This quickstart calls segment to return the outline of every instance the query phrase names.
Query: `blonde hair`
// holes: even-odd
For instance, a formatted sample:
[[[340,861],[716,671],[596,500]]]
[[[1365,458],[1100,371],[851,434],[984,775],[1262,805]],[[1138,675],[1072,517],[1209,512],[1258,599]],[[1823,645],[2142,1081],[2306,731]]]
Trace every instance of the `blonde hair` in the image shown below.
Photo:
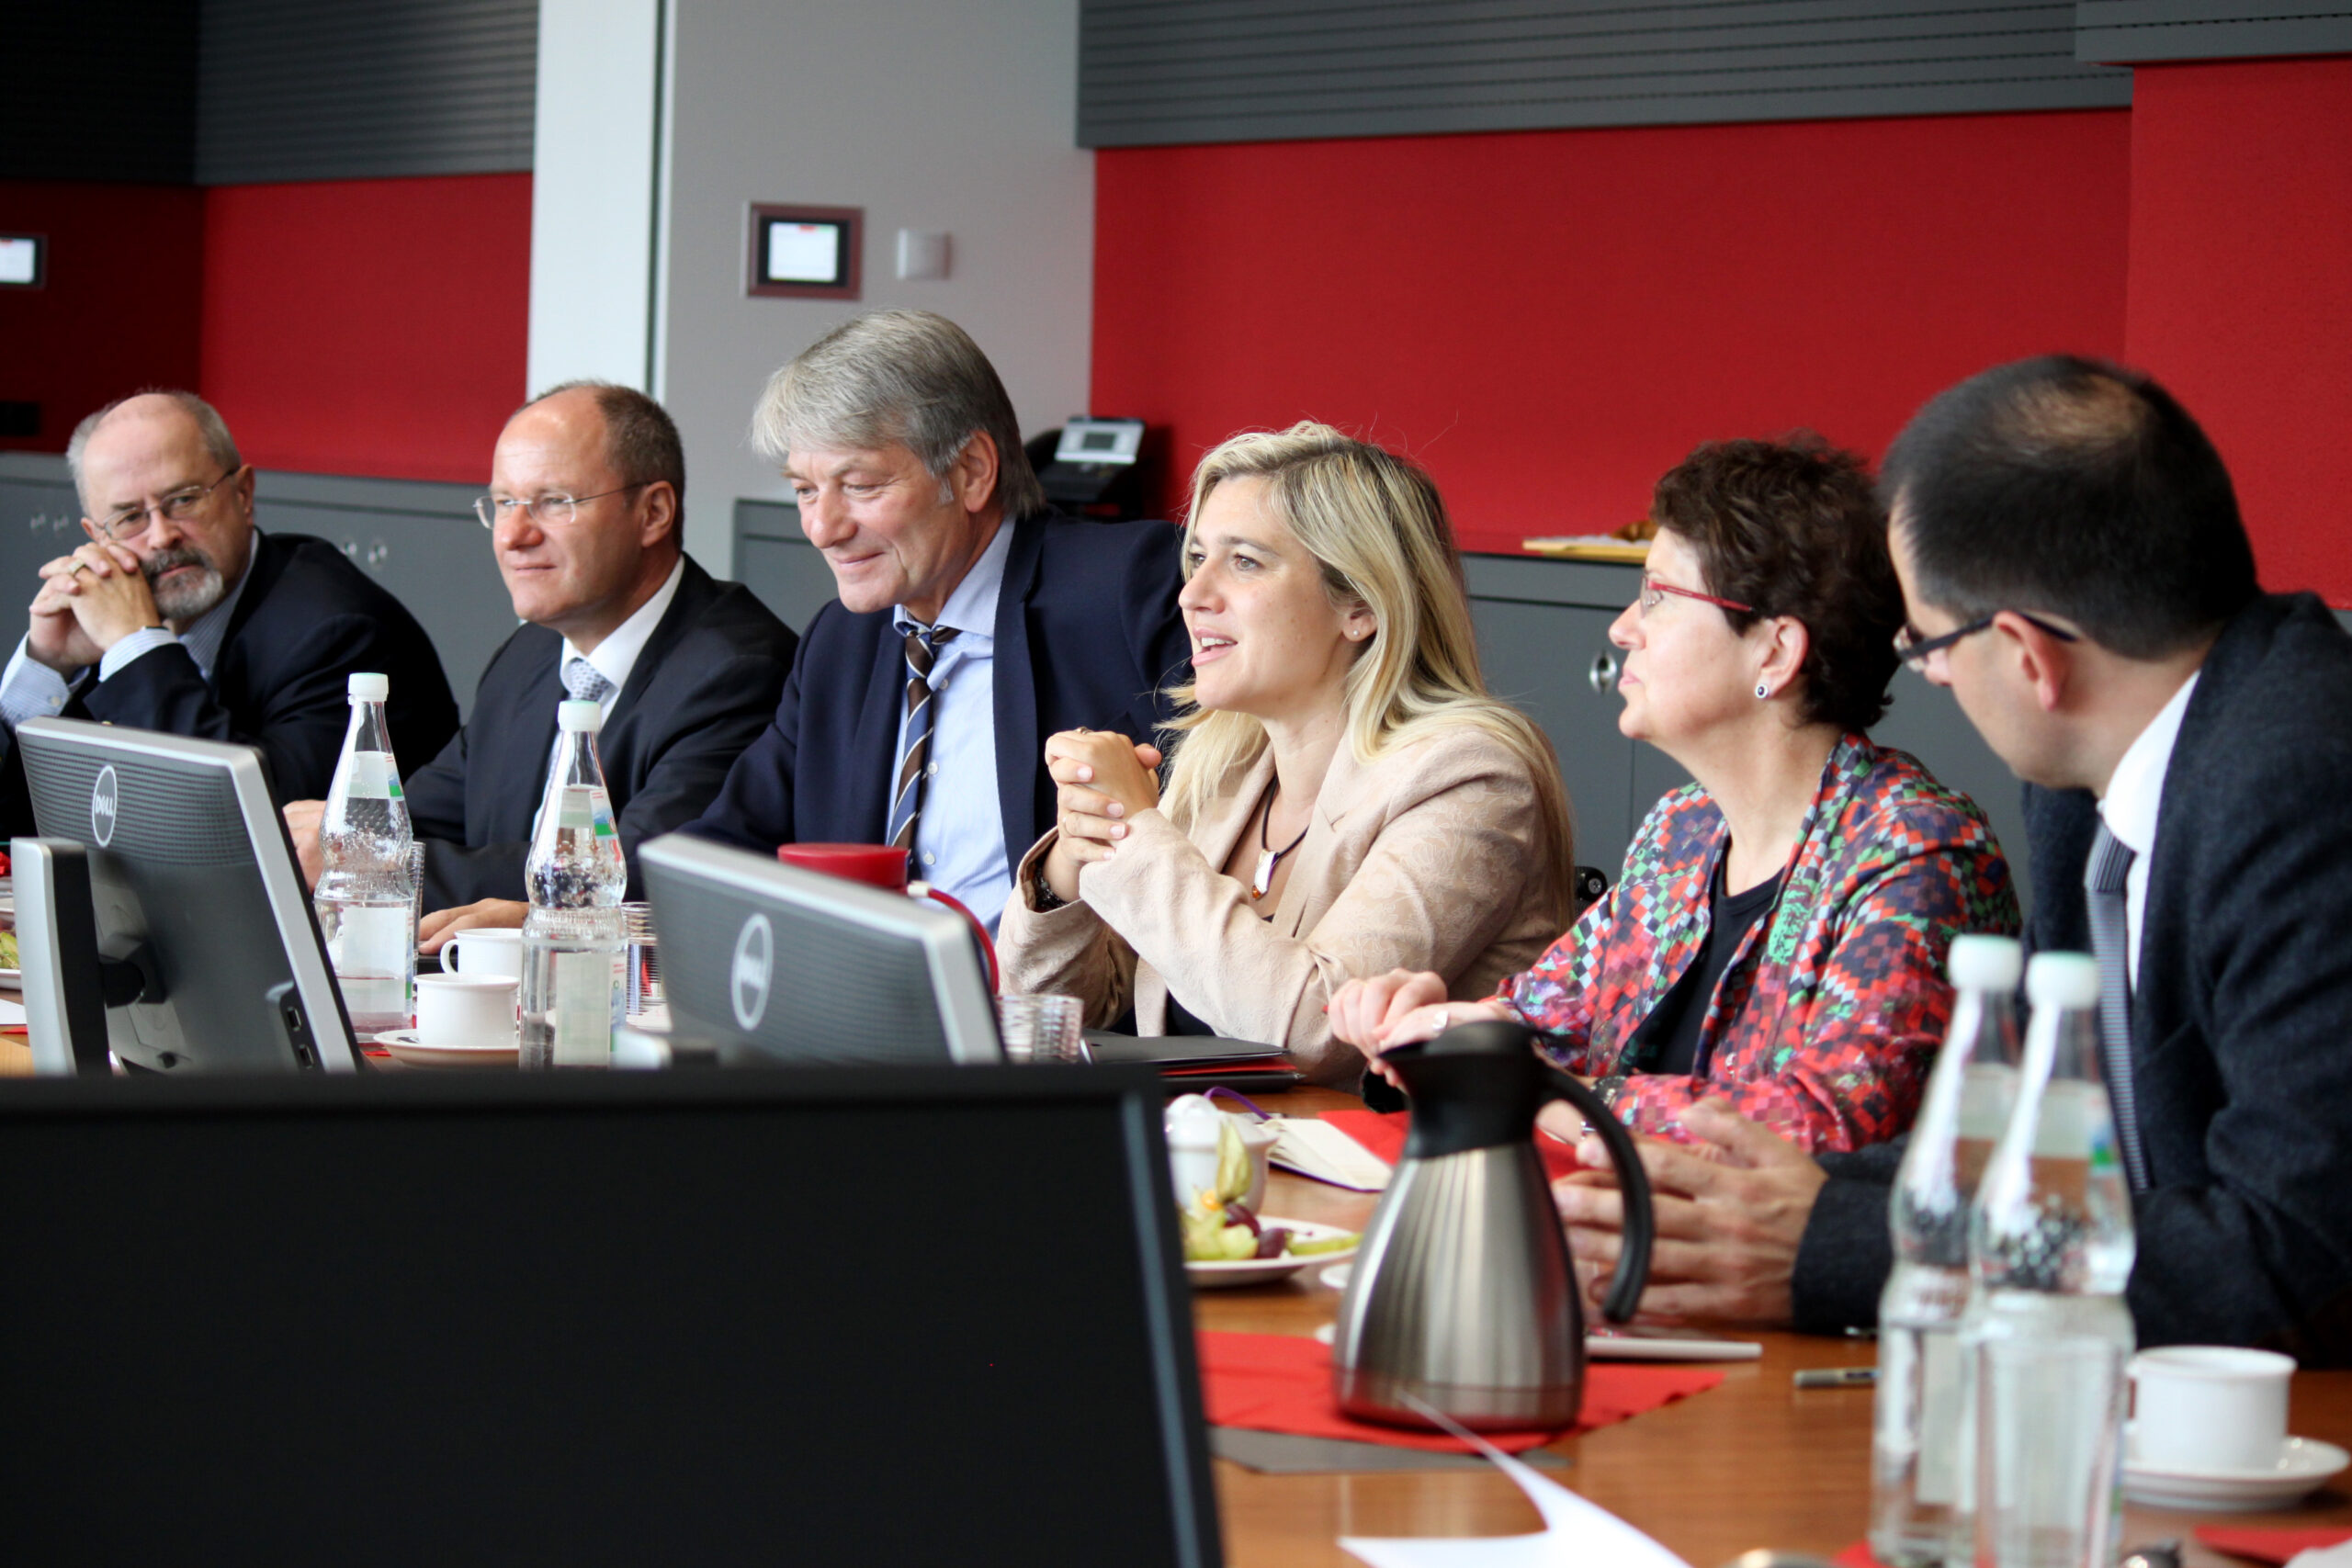
[[[1404,746],[1462,726],[1482,730],[1516,754],[1535,784],[1546,841],[1539,850],[1565,916],[1572,894],[1573,840],[1565,786],[1550,742],[1523,714],[1487,693],[1481,675],[1457,549],[1442,500],[1430,478],[1415,464],[1325,424],[1303,421],[1283,432],[1237,434],[1205,455],[1194,472],[1186,528],[1185,575],[1190,578],[1193,532],[1210,494],[1228,479],[1261,479],[1268,505],[1319,564],[1327,591],[1337,606],[1364,605],[1376,627],[1345,678],[1346,737],[1355,759],[1365,764]],[[1172,721],[1164,807],[1180,825],[1194,821],[1229,773],[1253,761],[1265,742],[1264,726],[1251,715],[1199,709],[1192,683],[1170,689],[1181,711]]]

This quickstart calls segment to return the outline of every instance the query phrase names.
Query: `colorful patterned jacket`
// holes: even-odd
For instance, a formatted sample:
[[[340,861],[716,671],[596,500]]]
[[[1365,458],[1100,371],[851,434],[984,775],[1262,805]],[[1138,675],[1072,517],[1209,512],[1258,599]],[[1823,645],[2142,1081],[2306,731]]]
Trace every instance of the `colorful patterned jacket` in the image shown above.
[[[1639,1027],[1697,957],[1711,919],[1710,887],[1728,834],[1717,807],[1695,784],[1664,797],[1631,844],[1622,879],[1527,971],[1506,981],[1496,996],[1547,1037],[1539,1043],[1563,1069],[1585,1077],[1630,1072],[1615,1108],[1634,1131],[1679,1136],[1681,1111],[1700,1098],[1719,1097],[1809,1150],[1846,1150],[1891,1138],[1910,1125],[1950,1014],[1951,991],[1942,976],[1948,941],[1958,932],[2016,933],[2021,922],[2007,865],[1979,807],[1935,781],[1914,759],[1849,733],[1832,751],[1774,907],[1748,931],[1710,999],[1697,1045],[1704,1075],[1642,1075],[1628,1052]]]

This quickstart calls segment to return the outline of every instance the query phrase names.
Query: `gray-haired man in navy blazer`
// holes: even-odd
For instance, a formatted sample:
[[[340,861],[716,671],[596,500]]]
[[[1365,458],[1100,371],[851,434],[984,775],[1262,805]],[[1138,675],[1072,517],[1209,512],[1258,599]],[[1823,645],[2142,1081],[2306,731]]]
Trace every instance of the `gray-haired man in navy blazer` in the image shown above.
[[[914,875],[961,899],[992,930],[1010,892],[1011,870],[1054,820],[1054,786],[1041,761],[1044,737],[1074,727],[1115,730],[1144,745],[1169,711],[1163,689],[1182,673],[1190,648],[1177,606],[1179,531],[1166,523],[1088,523],[1051,513],[1024,455],[1011,403],[991,365],[959,326],[928,311],[893,310],[866,314],[826,335],[774,376],[754,414],[754,445],[781,468],[798,502],[802,528],[833,570],[839,597],[811,620],[773,723],[737,763],[718,800],[690,831],[765,853],[788,841],[897,843],[910,851]]]
[[[415,834],[425,842],[425,944],[435,949],[458,925],[521,923],[525,864],[555,739],[558,705],[570,696],[599,701],[605,712],[598,750],[636,892],[635,846],[690,819],[709,805],[735,758],[766,725],[792,658],[795,636],[743,586],[715,580],[682,550],[684,465],[676,426],[655,400],[629,388],[577,382],[547,392],[512,416],[494,448],[490,491],[476,502],[521,626],[489,662],[466,726],[406,783]],[[318,802],[296,802],[286,812],[307,873],[316,877]]]
[[[2342,797],[2352,771],[2352,639],[2315,596],[2262,594],[2226,469],[2189,414],[2147,377],[2098,362],[2051,356],[1989,370],[1931,400],[1897,441],[1886,462],[1892,546],[1911,615],[1906,657],[1953,693],[1973,725],[2024,780],[2036,897],[2028,938],[2036,948],[2098,953],[2115,978],[2101,1010],[2106,1073],[2133,1197],[2138,1247],[2127,1296],[2143,1346],[2188,1341],[2269,1346],[2317,1365],[2352,1363],[2352,816]],[[1718,1108],[1690,1122],[1724,1161],[1655,1149],[1651,1167],[1668,1190],[1647,1312],[1778,1322],[1823,1332],[1871,1322],[1891,1260],[1886,1205],[1900,1144],[1814,1160]],[[1573,1179],[1559,1194],[1578,1253],[1596,1272],[1615,1258],[1615,1193]]]

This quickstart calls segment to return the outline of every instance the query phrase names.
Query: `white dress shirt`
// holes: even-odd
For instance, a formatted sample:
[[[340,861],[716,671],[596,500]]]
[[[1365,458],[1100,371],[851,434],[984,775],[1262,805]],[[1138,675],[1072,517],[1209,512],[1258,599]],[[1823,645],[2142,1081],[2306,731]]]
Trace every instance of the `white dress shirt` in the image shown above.
[[[954,628],[956,635],[938,649],[929,680],[933,694],[933,728],[910,873],[966,904],[993,935],[1012,887],[998,776],[993,695],[993,628],[1014,525],[1007,519],[943,607],[933,626]],[[894,607],[894,624],[902,635],[918,624],[900,607]],[[904,754],[904,712],[893,761]]]
[[[561,643],[558,668],[560,676],[574,658],[583,658],[611,684],[599,705],[607,718],[651,635],[673,600],[683,576],[684,559],[682,554],[665,581],[653,595],[600,643],[593,653],[582,654],[567,637]]]
[[[2199,679],[2194,671],[2141,733],[2118,762],[2098,809],[2109,832],[2135,853],[2126,882],[2126,956],[2131,985],[2136,989],[2149,873],[2154,849],[2165,780],[2186,711]]]
[[[184,634],[175,634],[166,626],[141,628],[126,635],[104,653],[97,668],[101,683],[147,652],[176,642],[187,649],[209,684],[233,614],[250,573],[250,556],[247,569],[212,608],[191,624]],[[12,739],[17,726],[28,718],[53,716],[62,710],[83,671],[67,676],[28,657],[28,635],[21,639],[0,679],[0,735]],[[259,529],[254,530],[254,548],[258,549]]]

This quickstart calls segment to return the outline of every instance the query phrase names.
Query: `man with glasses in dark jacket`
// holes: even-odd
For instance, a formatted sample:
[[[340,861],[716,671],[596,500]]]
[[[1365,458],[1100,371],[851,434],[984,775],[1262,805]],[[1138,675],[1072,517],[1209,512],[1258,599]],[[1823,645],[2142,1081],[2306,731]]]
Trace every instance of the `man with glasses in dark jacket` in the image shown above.
[[[159,390],[124,399],[88,416],[72,435],[66,457],[85,509],[85,544],[43,566],[27,634],[0,680],[0,727],[10,750],[0,810],[11,830],[32,830],[13,732],[25,719],[59,715],[258,747],[279,797],[324,794],[339,756],[348,717],[347,676],[359,671],[390,678],[389,722],[397,755],[411,766],[432,755],[457,728],[458,711],[429,637],[401,604],[323,539],[262,533],[254,526],[254,479],[218,412],[193,393]]]

